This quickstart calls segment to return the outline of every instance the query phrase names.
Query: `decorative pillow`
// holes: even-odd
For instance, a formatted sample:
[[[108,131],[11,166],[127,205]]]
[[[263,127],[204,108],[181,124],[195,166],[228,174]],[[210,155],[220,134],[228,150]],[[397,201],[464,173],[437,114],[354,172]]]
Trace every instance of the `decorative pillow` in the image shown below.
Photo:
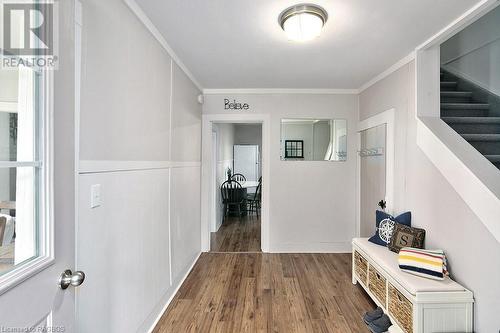
[[[380,211],[376,211],[376,231],[375,235],[370,238],[369,241],[382,246],[387,246],[390,242],[395,224],[398,223],[409,226],[411,226],[411,212],[407,212],[400,215],[396,217],[394,217],[384,212]]]
[[[446,257],[443,250],[427,250],[405,247],[400,250],[398,258],[399,267],[402,271],[427,278],[439,280],[444,280],[448,273]]]
[[[392,236],[391,240],[388,246],[391,251],[398,253],[404,247],[410,247],[420,249],[424,249],[425,231],[426,230],[422,229],[409,227],[398,223],[396,223]]]

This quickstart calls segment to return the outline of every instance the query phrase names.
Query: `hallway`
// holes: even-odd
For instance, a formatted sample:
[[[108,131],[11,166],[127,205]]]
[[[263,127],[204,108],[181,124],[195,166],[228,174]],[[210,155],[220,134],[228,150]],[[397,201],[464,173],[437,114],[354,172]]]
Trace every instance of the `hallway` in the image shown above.
[[[261,218],[254,215],[248,215],[240,218],[236,217],[227,217],[217,232],[211,232],[211,252],[261,252]]]
[[[176,332],[281,332],[285,333],[300,332],[358,333],[369,332],[362,319],[362,314],[375,306],[360,286],[351,284],[351,254],[241,254],[203,253],[172,301],[153,332],[157,333]]]
[[[250,0],[229,1],[173,0],[0,0],[0,200],[0,332],[137,333],[204,333],[209,332],[294,333],[500,333],[500,83],[500,0],[321,0],[309,2]]]

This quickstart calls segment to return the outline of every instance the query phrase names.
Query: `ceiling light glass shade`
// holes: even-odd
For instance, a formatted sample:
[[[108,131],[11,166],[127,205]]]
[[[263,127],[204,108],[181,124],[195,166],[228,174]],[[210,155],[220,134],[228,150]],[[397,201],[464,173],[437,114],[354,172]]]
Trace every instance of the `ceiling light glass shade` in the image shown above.
[[[304,4],[294,6],[287,9],[280,15],[279,20],[280,25],[287,35],[288,39],[301,42],[311,40],[319,36],[324,25],[327,19],[327,14],[325,10],[315,5]]]

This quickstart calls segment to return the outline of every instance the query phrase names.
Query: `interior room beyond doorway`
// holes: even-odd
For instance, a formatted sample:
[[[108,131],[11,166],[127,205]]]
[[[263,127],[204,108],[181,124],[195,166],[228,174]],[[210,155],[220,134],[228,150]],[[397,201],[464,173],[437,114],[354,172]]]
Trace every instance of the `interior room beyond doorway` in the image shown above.
[[[213,123],[212,130],[212,142],[213,150],[212,163],[213,167],[212,178],[214,192],[212,206],[212,217],[210,241],[210,251],[215,252],[261,252],[261,202],[262,180],[262,123]]]

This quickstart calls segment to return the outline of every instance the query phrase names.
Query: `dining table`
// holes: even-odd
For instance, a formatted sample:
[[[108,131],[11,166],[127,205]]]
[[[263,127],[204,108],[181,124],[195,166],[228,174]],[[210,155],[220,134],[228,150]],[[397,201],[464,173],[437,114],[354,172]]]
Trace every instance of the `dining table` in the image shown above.
[[[259,183],[258,181],[245,181],[240,183],[240,184],[242,187],[243,188],[248,188],[246,189],[256,187],[260,184]]]
[[[240,190],[241,192],[239,195],[240,197],[245,198],[247,197],[248,189],[250,189],[258,187],[259,183],[258,181],[250,181],[246,180],[238,183],[241,185],[242,189]],[[241,212],[243,216],[247,216],[247,206],[246,199],[241,205]],[[238,216],[237,212],[238,213],[236,209],[232,209],[234,210],[229,211],[229,216]]]

